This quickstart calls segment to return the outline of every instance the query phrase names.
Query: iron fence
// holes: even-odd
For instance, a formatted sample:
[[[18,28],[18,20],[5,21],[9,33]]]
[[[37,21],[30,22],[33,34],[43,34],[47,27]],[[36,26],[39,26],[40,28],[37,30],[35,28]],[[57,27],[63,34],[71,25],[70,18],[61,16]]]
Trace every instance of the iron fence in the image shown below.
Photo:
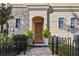
[[[79,42],[77,40],[77,42],[73,39],[70,37],[61,37],[53,36],[52,39],[52,54],[55,54],[61,56],[79,56]]]

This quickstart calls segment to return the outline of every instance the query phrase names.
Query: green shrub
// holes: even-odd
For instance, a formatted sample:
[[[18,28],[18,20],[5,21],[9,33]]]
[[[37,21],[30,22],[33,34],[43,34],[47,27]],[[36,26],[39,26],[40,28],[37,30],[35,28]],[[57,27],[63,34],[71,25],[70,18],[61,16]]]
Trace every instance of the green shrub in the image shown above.
[[[5,35],[2,33],[0,33],[0,47],[3,47],[3,42],[5,38]]]
[[[10,37],[6,36],[4,33],[0,33],[0,47],[2,47],[6,48],[10,46],[14,45],[14,40]]]
[[[16,45],[18,49],[23,50],[24,50],[27,45],[27,39],[28,39],[26,35],[20,34],[16,34],[18,35],[13,35],[12,38],[13,40],[14,38],[15,44]]]
[[[15,40],[10,37],[7,37],[5,42],[5,46],[6,44],[10,47],[13,46],[15,42],[13,41]]]
[[[51,36],[51,32],[46,28],[43,32],[43,36],[46,38],[49,38]]]
[[[27,39],[32,39],[33,35],[33,31],[31,30],[29,30],[25,32],[25,35],[29,38]]]
[[[18,54],[18,50],[19,52],[23,50],[23,52],[26,48],[25,45],[26,47],[25,41],[26,43],[26,38],[28,38],[24,35],[14,35],[11,37],[9,37],[2,33],[0,33],[0,54],[2,54],[2,56],[4,52],[4,55],[9,55],[9,54],[12,55],[10,54],[14,55]],[[18,44],[18,42],[19,42],[19,43]]]
[[[13,34],[12,39],[14,39],[15,43],[16,42],[22,41],[20,42],[24,41],[23,42],[27,40],[27,36],[22,34],[16,34],[18,35],[14,35]]]

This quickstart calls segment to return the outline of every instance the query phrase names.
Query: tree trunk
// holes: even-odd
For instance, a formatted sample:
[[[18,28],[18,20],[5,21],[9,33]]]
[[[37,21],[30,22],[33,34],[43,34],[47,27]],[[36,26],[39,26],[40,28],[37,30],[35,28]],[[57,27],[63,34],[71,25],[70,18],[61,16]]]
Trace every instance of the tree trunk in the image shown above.
[[[5,31],[4,30],[5,35],[9,36],[8,35],[8,31],[9,25],[7,21],[5,22],[6,26]]]
[[[7,21],[7,23],[7,34],[8,36],[8,31],[9,25]]]
[[[3,24],[1,24],[1,33],[3,33]]]

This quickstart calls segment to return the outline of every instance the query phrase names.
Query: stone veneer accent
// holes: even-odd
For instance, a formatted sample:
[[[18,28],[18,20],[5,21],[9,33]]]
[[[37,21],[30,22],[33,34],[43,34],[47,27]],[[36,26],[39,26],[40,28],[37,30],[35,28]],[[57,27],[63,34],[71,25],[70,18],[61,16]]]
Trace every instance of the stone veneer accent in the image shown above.
[[[24,33],[24,31],[28,29],[28,24],[27,11],[28,13],[27,7],[14,7],[12,10],[12,14],[14,17],[14,19],[10,20],[9,21],[9,33],[10,35],[13,34],[13,28],[14,30],[15,35],[16,34],[20,34]],[[20,27],[21,28],[17,28],[15,27],[16,25],[16,19],[18,19],[19,18],[21,22]]]

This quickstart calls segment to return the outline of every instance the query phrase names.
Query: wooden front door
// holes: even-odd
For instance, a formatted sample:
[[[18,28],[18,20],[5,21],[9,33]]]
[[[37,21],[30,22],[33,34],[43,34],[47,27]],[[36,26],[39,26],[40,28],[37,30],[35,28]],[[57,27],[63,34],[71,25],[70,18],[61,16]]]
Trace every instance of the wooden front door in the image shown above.
[[[43,29],[43,23],[41,22],[35,22],[35,38],[34,43],[43,43],[42,33]]]

